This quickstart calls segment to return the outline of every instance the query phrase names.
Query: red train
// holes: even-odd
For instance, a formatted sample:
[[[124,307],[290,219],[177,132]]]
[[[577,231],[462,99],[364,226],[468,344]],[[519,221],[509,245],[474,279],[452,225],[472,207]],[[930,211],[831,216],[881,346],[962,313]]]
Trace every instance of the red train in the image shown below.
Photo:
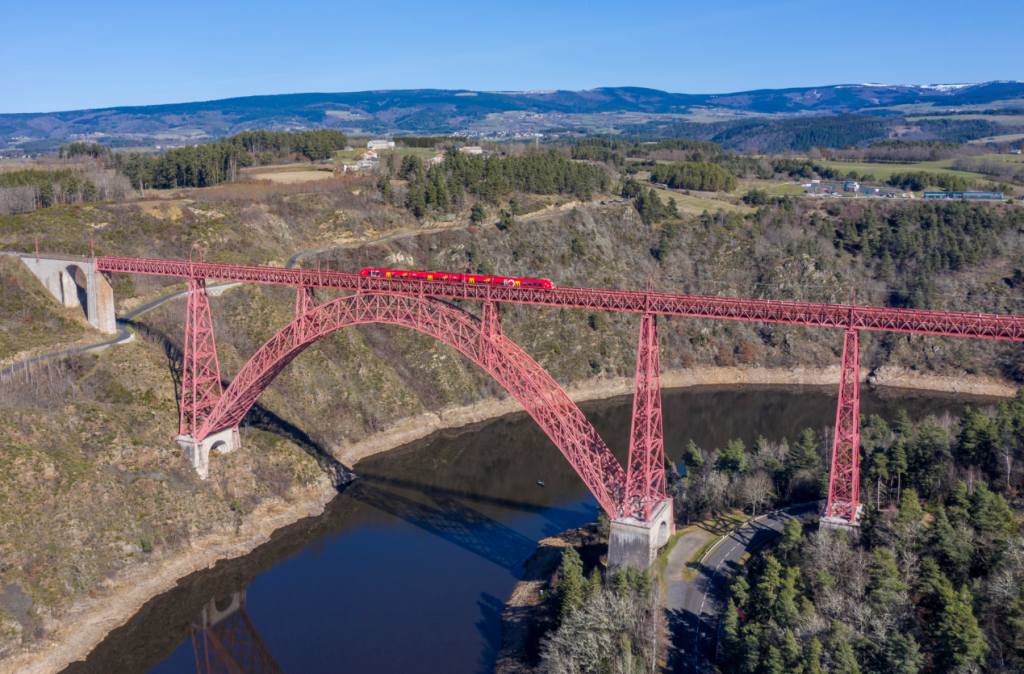
[[[481,284],[516,287],[551,289],[555,287],[553,283],[547,279],[531,278],[523,278],[437,272],[365,268],[359,273],[363,276],[378,278],[417,279],[439,282]]]

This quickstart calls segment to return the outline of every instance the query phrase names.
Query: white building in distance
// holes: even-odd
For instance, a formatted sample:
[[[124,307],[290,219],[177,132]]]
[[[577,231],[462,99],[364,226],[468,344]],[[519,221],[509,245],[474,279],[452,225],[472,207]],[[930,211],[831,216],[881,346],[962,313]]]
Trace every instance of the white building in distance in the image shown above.
[[[367,146],[368,150],[394,149],[395,145],[394,141],[386,140],[372,140],[368,141]]]

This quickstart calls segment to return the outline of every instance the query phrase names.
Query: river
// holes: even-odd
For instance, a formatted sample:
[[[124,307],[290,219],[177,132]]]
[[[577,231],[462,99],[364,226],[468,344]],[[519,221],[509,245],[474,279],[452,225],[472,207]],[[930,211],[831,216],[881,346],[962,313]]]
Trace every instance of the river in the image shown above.
[[[459,431],[442,432],[422,441],[361,461],[354,469],[360,477],[329,504],[322,516],[296,523],[247,556],[185,578],[172,590],[151,600],[137,615],[102,642],[85,661],[66,668],[65,673],[167,674],[194,671],[197,662],[190,631],[214,614],[244,603],[244,612],[234,611],[221,625],[246,626],[285,673],[345,672],[467,674],[492,671],[501,641],[500,611],[540,539],[595,519],[598,505],[568,463],[525,412]],[[740,437],[749,447],[759,434],[771,440],[794,439],[804,427],[819,429],[835,424],[836,390],[807,387],[691,388],[663,395],[666,453],[676,461],[691,438],[703,448],[723,447],[728,440]],[[994,400],[888,389],[876,392],[864,386],[860,411],[892,419],[902,407],[916,420],[927,414],[960,413],[966,403],[987,404]],[[584,411],[620,461],[624,461],[630,428],[631,398],[583,405]]]

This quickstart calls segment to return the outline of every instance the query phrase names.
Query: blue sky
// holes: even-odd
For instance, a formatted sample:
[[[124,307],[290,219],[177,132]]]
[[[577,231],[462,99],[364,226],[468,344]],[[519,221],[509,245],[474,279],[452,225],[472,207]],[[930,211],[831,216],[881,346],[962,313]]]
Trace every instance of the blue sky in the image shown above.
[[[947,0],[919,3],[867,0],[847,4],[765,0],[651,2],[646,4],[600,0],[561,2],[542,1],[326,2],[149,2],[56,0],[6,3],[0,54],[0,114],[195,101],[259,94],[418,88],[493,90],[580,89],[604,86],[641,86],[686,93],[717,93],[755,89],[870,82],[910,84],[955,83],[1024,78],[1021,27],[1024,23],[1024,1],[991,0],[978,6]]]

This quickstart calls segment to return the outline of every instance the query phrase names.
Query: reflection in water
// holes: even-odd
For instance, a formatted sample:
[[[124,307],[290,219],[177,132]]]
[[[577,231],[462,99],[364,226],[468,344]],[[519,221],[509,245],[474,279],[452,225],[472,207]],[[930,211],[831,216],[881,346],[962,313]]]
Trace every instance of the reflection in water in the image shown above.
[[[532,554],[536,547],[536,542],[464,504],[458,502],[455,497],[446,490],[434,488],[420,490],[429,495],[434,505],[420,503],[393,491],[382,489],[371,482],[374,476],[361,476],[346,489],[345,494],[403,520],[515,573],[519,571],[524,560]],[[420,487],[411,482],[395,480],[404,486]],[[507,503],[513,502],[501,499]]]
[[[303,520],[279,532],[255,552],[185,578],[174,589],[154,599],[65,674],[181,674],[200,664],[206,672],[245,672],[244,663],[262,663],[263,671],[316,672],[423,672],[429,674],[472,674],[492,671],[501,644],[501,609],[539,540],[595,519],[598,505],[564,457],[525,412],[466,429],[441,432],[425,440],[362,461],[354,468],[359,477],[330,502],[322,516]],[[689,440],[708,450],[740,437],[749,447],[760,434],[773,441],[796,438],[802,429],[831,427],[835,419],[836,389],[835,388],[697,388],[663,395],[666,454],[677,461]],[[865,387],[861,399],[862,414],[879,414],[890,420],[904,406],[915,420],[929,413],[960,412],[966,399],[934,394],[888,397]],[[621,462],[628,449],[631,398],[585,405],[584,412]],[[218,622],[211,617],[210,597],[223,597],[222,612],[235,602],[241,607]],[[212,669],[220,644],[239,668]],[[989,402],[972,397],[972,406]]]
[[[282,670],[274,659],[246,611],[246,591],[235,592],[220,601],[212,600],[204,606],[201,613],[191,627],[191,638],[198,674],[281,674]]]

